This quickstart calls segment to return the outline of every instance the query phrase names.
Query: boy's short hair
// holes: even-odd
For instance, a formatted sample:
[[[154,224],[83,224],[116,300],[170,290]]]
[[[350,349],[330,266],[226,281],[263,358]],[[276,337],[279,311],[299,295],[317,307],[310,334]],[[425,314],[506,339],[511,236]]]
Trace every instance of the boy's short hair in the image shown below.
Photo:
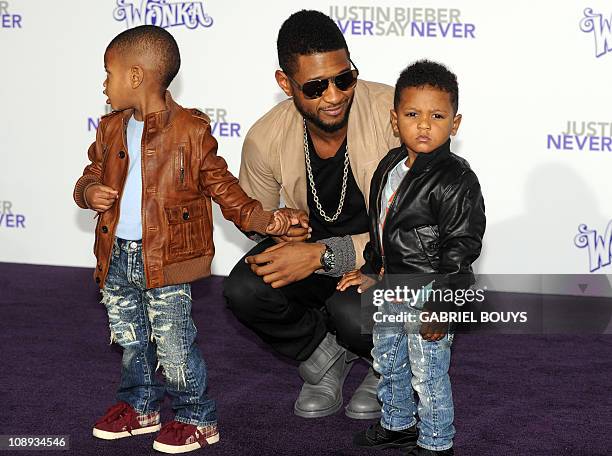
[[[347,44],[342,33],[334,21],[326,15],[318,11],[310,10],[302,10],[293,14],[284,22],[279,31],[277,41],[277,48],[279,64],[282,70],[287,74],[292,75],[297,70],[296,66],[297,56],[302,55],[308,55],[345,49],[349,56]]]
[[[458,110],[458,85],[456,75],[442,64],[424,59],[414,62],[403,70],[400,75],[395,86],[394,103],[394,108],[397,109],[400,101],[402,91],[407,88],[412,87],[422,87],[428,85],[443,91],[449,93],[451,103],[456,114]]]
[[[180,54],[178,46],[173,36],[167,31],[160,27],[152,25],[142,25],[125,31],[116,36],[109,44],[106,51],[115,50],[121,53],[134,54],[144,54],[149,55],[159,75],[159,81],[165,90],[170,84],[179,71],[180,65]]]

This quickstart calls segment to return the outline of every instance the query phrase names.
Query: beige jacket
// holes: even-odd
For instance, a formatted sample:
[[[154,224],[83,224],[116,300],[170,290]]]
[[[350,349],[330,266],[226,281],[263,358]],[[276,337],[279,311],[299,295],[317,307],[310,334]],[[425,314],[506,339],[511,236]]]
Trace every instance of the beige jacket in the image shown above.
[[[260,201],[266,210],[278,209],[281,197],[286,206],[303,210],[308,212],[307,199],[307,180],[305,166],[302,117],[295,107],[292,98],[280,103],[256,122],[249,131],[243,144],[241,165],[239,178],[241,186],[249,196]],[[387,85],[360,80],[357,84],[349,117],[347,139],[350,164],[356,182],[364,196],[367,208],[369,205],[370,181],[379,161],[391,149],[399,146],[399,140],[394,136],[390,123],[390,110],[393,104],[393,88]],[[368,232],[352,236],[357,268],[363,264],[363,250],[369,239]]]

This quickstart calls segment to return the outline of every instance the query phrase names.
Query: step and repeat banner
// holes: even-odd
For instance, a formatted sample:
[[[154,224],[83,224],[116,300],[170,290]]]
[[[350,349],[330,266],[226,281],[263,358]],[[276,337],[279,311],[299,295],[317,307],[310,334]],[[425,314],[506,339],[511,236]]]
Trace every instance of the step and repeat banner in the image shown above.
[[[485,198],[488,222],[484,251],[476,266],[479,273],[496,274],[611,274],[612,198],[612,5],[608,0],[574,1],[383,0],[234,1],[124,0],[0,0],[0,261],[7,262],[73,266],[93,266],[93,212],[78,209],[72,199],[73,186],[86,163],[87,148],[94,139],[100,116],[105,114],[103,53],[108,42],[123,29],[147,23],[165,27],[177,38],[182,54],[182,69],[170,88],[176,100],[185,107],[197,107],[209,114],[220,151],[235,174],[239,169],[241,146],[250,125],[284,97],[273,76],[277,68],[276,37],[280,25],[292,13],[302,8],[317,9],[332,17],[346,37],[352,56],[364,79],[393,84],[402,69],[415,59],[426,58],[444,63],[458,75],[463,122],[452,149],[468,160],[479,177]],[[214,274],[225,274],[252,244],[232,224],[225,221],[216,209]]]

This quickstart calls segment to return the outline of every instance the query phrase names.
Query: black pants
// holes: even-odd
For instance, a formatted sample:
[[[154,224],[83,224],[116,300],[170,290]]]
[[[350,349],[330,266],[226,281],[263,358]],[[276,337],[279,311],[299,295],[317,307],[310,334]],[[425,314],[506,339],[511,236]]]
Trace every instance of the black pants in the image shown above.
[[[244,325],[251,329],[265,342],[278,352],[295,360],[302,361],[308,358],[329,331],[335,333],[340,344],[360,356],[371,359],[372,339],[370,334],[361,334],[361,323],[360,297],[355,286],[344,292],[337,292],[335,288],[339,279],[317,274],[313,274],[302,280],[280,288],[274,289],[253,272],[243,258],[237,263],[224,283],[224,294],[228,307]],[[258,254],[275,243],[272,239],[262,241],[244,256]]]

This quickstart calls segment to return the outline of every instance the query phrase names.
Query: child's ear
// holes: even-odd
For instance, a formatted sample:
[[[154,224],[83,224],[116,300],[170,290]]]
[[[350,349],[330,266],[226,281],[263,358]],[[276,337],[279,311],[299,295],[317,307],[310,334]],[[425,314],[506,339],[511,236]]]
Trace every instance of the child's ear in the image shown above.
[[[139,87],[142,83],[144,79],[144,72],[141,66],[132,66],[130,69],[130,84],[133,90]]]
[[[451,134],[452,136],[456,135],[456,134],[458,130],[462,119],[462,115],[460,114],[456,114],[453,120],[453,126],[451,130]]]
[[[397,113],[395,109],[391,109],[390,112],[390,120],[393,131],[396,136],[399,136],[398,123],[398,118]]]
[[[275,74],[275,78],[279,86],[288,97],[293,97],[293,88],[289,80],[287,75],[281,70],[276,70]]]

